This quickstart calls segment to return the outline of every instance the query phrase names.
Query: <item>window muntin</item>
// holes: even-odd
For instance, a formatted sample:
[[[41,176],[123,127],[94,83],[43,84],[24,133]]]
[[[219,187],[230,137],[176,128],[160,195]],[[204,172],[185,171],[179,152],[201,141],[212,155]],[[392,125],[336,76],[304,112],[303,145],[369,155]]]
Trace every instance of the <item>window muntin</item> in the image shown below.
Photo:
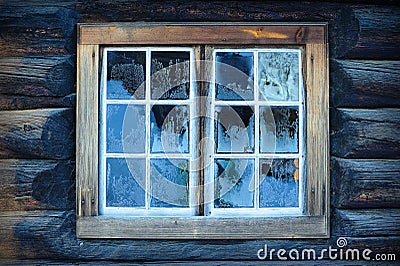
[[[100,213],[110,215],[116,214],[129,215],[170,215],[187,216],[193,212],[190,194],[193,180],[191,171],[192,141],[191,119],[194,114],[194,103],[193,67],[194,57],[193,48],[145,47],[141,48],[119,47],[108,47],[103,49],[103,61],[100,99]]]
[[[303,57],[301,48],[285,49],[280,48],[262,49],[231,49],[215,48],[212,53],[213,65],[213,82],[210,87],[212,100],[211,105],[211,112],[214,116],[214,126],[211,126],[214,143],[211,168],[212,177],[206,176],[213,184],[206,193],[214,193],[206,198],[213,198],[214,202],[209,204],[209,214],[219,216],[234,216],[243,215],[258,216],[281,215],[301,215],[304,211],[305,149],[303,116],[304,112],[304,89],[302,75],[302,67]]]
[[[197,146],[191,140],[190,132],[204,130],[200,128],[190,128],[190,117],[197,116],[192,107],[196,99],[193,74],[193,48],[104,48],[101,117],[102,130],[101,137],[103,149],[100,155],[101,195],[100,213],[104,214],[161,215],[168,209],[168,215],[196,215],[192,200],[199,187],[191,185],[197,177],[193,167],[193,150]],[[284,215],[302,213],[304,170],[302,109],[303,111],[303,90],[301,74],[301,49],[214,49],[212,62],[214,81],[210,88],[212,99],[210,108],[214,114],[213,120],[214,151],[211,155],[211,175],[204,177],[211,184],[208,198],[212,198],[212,202],[202,202],[210,205],[208,215],[229,215],[236,216],[240,213],[259,216],[280,213]],[[276,157],[280,163],[274,163]]]

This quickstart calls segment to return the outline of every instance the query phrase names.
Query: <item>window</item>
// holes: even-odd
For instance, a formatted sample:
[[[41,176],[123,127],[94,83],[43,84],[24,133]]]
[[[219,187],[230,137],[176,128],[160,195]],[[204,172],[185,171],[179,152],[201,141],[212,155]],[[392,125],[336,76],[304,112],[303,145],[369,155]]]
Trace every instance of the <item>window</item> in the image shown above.
[[[264,23],[250,24],[121,24],[80,24],[78,42],[77,147],[77,235],[84,238],[259,238],[328,237],[329,172],[328,167],[328,82],[326,24],[281,25]]]

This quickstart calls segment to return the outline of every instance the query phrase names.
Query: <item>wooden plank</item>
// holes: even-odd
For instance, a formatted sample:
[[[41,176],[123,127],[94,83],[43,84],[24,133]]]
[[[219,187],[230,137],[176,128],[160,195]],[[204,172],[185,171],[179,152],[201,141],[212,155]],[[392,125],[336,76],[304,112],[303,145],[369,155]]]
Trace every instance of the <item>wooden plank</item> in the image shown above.
[[[372,209],[370,210],[335,210],[332,216],[332,227],[333,229],[332,234],[338,236],[352,236],[356,237],[377,236],[400,236],[400,209]]]
[[[0,158],[23,158],[64,159],[72,158],[74,155],[74,111],[71,109],[62,108],[60,109],[45,109],[35,110],[13,111],[6,111],[0,112]]]
[[[400,61],[381,61],[347,60],[335,60],[331,62],[331,72],[330,76],[331,82],[331,104],[336,107],[355,107],[361,108],[400,107],[400,89],[398,85],[400,84]]]
[[[77,212],[78,216],[97,215],[98,210],[98,129],[99,79],[99,45],[78,45],[77,82],[77,114],[76,119],[77,123],[76,142],[77,187]]]
[[[329,114],[328,110],[329,98],[328,80],[327,49],[326,45],[316,44],[306,44],[306,67],[307,71],[306,80],[306,160],[307,167],[306,168],[307,183],[306,188],[307,210],[309,215],[324,215],[328,216],[328,212],[327,208],[329,200],[327,191],[329,191],[329,134]]]
[[[353,237],[349,235],[340,234],[329,239],[288,239],[284,240],[274,239],[240,240],[186,240],[182,241],[174,240],[105,240],[99,239],[93,240],[76,238],[75,231],[75,212],[34,211],[30,212],[0,212],[0,258],[68,260],[69,259],[94,260],[156,262],[169,261],[203,261],[220,260],[231,261],[251,260],[258,261],[257,251],[268,245],[268,250],[273,249],[277,250],[281,248],[302,250],[306,248],[313,248],[320,252],[322,249],[337,248],[336,242],[338,237],[346,237],[348,248],[370,249],[374,252],[370,255],[378,253],[394,253],[400,255],[400,236],[379,236],[388,224],[384,219],[391,219],[385,214],[385,210],[381,210],[382,217],[377,224],[368,223],[368,227],[377,229],[370,232],[377,234],[367,237]],[[347,222],[348,230],[351,230],[351,225]],[[366,215],[362,220],[368,220]],[[358,220],[352,220],[356,225]],[[277,260],[275,252],[273,259]]]
[[[290,217],[268,217],[270,218],[256,217],[247,218],[245,217],[234,218],[218,217],[192,217],[188,218],[182,217],[115,217],[96,216],[92,217],[82,217],[77,220],[77,234],[79,238],[108,238],[157,239],[251,239],[274,238],[327,238],[325,216],[312,217],[308,216]]]
[[[342,57],[356,59],[369,59],[380,60],[384,59],[389,60],[399,60],[400,56],[398,43],[400,42],[400,8],[397,6],[391,6],[355,6],[353,9],[353,13],[359,24],[358,42]]]
[[[23,1],[0,1],[0,8],[1,12],[0,21],[0,32],[2,33],[0,39],[0,57],[22,55],[38,55],[63,54],[74,53],[76,50],[75,32],[74,28],[78,20],[79,16],[75,9],[76,1],[49,1],[45,2],[36,0],[30,1],[27,0]]]
[[[75,80],[74,76],[75,72],[75,61],[73,57],[69,56],[48,56],[44,58],[38,57],[0,57],[0,94],[34,96],[58,97],[68,95],[74,92],[75,88]]]
[[[75,183],[74,162],[66,161],[44,160],[0,160],[0,175],[1,179],[0,188],[0,211],[21,210],[56,209],[73,209],[75,202]]]
[[[349,109],[342,108],[331,111],[331,151],[334,156],[345,158],[362,158],[366,159],[370,158],[383,159],[396,159],[400,158],[400,110],[395,108],[369,109]]]
[[[188,45],[209,44],[213,45],[222,44],[251,44],[255,45],[272,44],[292,44],[321,43],[325,42],[325,25],[321,23],[315,23],[318,25],[302,24],[279,25],[268,23],[259,23],[252,24],[238,23],[237,24],[231,23],[218,24],[212,23],[201,23],[196,24],[192,23],[179,24],[175,23],[125,23],[95,24],[79,24],[78,29],[78,44],[124,44],[145,45],[162,44],[177,45]]]
[[[332,205],[339,208],[349,209],[380,208],[400,208],[400,160],[390,160],[364,159],[360,160],[348,159],[332,158]]]

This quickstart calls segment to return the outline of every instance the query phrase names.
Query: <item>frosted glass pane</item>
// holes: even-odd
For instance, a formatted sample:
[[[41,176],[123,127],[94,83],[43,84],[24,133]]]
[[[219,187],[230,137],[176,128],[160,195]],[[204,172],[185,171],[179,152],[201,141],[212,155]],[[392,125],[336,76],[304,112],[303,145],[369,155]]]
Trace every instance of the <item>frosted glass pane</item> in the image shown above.
[[[271,109],[274,119],[270,119],[269,107],[260,107],[260,151],[265,153],[274,152],[274,148],[276,153],[297,153],[299,148],[299,116],[297,107],[272,107]],[[275,146],[271,145],[271,140],[275,134]],[[275,125],[273,123],[274,120]],[[273,126],[275,126],[274,130]]]
[[[181,51],[177,52],[170,51],[154,52],[151,52],[151,99],[174,99],[176,100],[189,99],[190,91],[190,52]]]
[[[152,153],[189,153],[189,106],[161,105],[154,105],[151,110],[150,117],[150,135],[150,147]]]
[[[260,208],[271,207],[299,207],[299,178],[298,159],[274,159],[271,165],[271,160],[265,159],[260,160]]]
[[[177,159],[172,160],[166,159],[152,159],[151,162],[150,178],[151,192],[151,200],[150,207],[188,207],[189,203],[189,160]]]
[[[236,159],[216,159],[214,168],[215,170],[215,193],[214,208],[229,208],[254,207],[254,185],[253,181],[254,173],[254,160]]]
[[[254,74],[254,57],[252,52],[217,52],[216,55],[216,99],[223,100],[250,100],[254,99],[253,72]]]
[[[247,106],[215,106],[215,113],[216,119],[215,126],[215,145],[217,153],[224,153],[239,152],[250,153],[254,152],[254,113],[251,107]]]
[[[146,61],[146,53],[143,51],[107,51],[107,99],[145,99]]]
[[[145,176],[145,159],[135,159],[113,158],[106,158],[106,207],[145,207],[145,192],[141,186],[136,182],[135,178],[139,178],[143,179]],[[135,171],[131,173],[129,169],[135,169]],[[127,161],[129,165],[128,168]]]
[[[106,112],[106,151],[110,153],[145,153],[145,106],[141,105],[112,104],[108,104]]]
[[[279,101],[297,101],[299,98],[299,53],[297,52],[259,52],[259,67],[258,72],[260,96],[260,100]]]

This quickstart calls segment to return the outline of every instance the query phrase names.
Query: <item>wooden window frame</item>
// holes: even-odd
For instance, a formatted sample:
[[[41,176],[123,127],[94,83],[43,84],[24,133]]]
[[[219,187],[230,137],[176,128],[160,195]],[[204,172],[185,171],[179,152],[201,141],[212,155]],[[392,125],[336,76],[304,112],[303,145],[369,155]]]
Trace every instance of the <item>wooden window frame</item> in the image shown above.
[[[77,237],[82,238],[125,238],[148,239],[249,239],[272,238],[329,238],[329,85],[327,27],[327,23],[290,23],[286,24],[268,23],[187,23],[183,24],[171,23],[112,23],[108,24],[78,24],[77,64],[77,122],[76,159],[77,189],[76,193],[77,203]],[[305,196],[305,214],[296,216],[244,217],[224,217],[202,216],[180,217],[135,217],[99,215],[99,115],[100,47],[114,45],[168,45],[172,46],[183,45],[241,45],[269,47],[302,46],[305,52],[303,67],[303,73],[305,84],[306,173]],[[201,59],[197,53],[195,59]]]

